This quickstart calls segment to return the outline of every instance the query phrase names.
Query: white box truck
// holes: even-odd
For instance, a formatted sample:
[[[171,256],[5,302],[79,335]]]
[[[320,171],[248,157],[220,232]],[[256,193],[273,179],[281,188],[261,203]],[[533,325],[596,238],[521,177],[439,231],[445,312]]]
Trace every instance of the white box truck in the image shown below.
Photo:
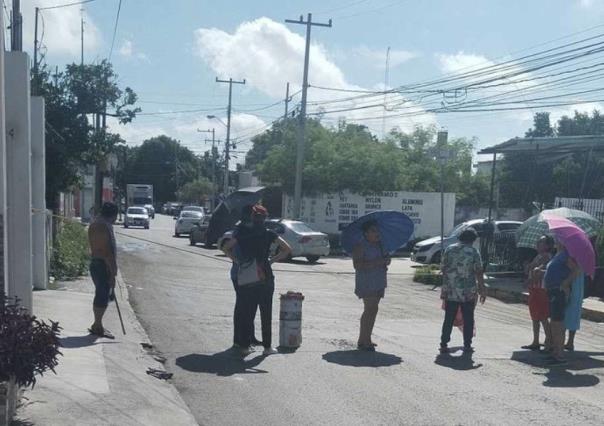
[[[127,197],[126,201],[127,203],[127,207],[131,207],[138,206],[142,207],[149,206],[153,206],[154,202],[153,191],[153,185],[147,184],[127,184]]]

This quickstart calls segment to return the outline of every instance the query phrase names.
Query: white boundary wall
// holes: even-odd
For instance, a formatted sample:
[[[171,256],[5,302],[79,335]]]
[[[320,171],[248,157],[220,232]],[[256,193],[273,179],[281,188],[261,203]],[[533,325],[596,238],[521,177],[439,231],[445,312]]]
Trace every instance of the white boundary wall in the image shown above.
[[[414,192],[395,191],[375,193],[367,195],[354,194],[346,191],[334,194],[321,194],[303,197],[301,204],[301,219],[310,225],[313,229],[330,234],[335,234],[359,217],[373,211],[382,210],[391,210],[400,211],[408,215],[413,221],[415,225],[414,237],[419,237],[440,235],[441,220],[440,215],[440,193]],[[445,193],[444,201],[445,223],[445,233],[454,227],[455,207],[455,193]],[[293,196],[284,195],[283,202],[283,218],[293,218]]]

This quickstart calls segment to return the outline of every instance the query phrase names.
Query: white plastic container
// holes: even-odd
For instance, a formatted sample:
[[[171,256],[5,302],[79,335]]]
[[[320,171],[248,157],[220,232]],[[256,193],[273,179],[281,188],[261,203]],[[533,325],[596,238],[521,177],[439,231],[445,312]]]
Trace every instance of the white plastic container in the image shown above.
[[[290,291],[285,294],[281,294],[280,301],[280,322],[279,337],[280,347],[289,348],[296,348],[300,346],[302,341],[302,303],[305,297],[300,293]]]

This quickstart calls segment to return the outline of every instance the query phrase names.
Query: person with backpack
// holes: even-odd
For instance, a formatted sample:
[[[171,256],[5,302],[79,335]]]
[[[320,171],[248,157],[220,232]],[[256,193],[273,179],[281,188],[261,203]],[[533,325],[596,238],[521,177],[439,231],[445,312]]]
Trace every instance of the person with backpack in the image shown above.
[[[262,205],[255,205],[251,207],[250,220],[242,220],[237,226],[232,237],[224,246],[225,253],[234,259],[234,273],[232,278],[238,289],[237,294],[238,304],[236,308],[240,329],[239,344],[243,357],[248,355],[254,351],[251,346],[253,337],[249,330],[253,330],[253,325],[256,309],[260,308],[262,334],[263,354],[268,355],[278,353],[272,346],[272,303],[275,285],[275,279],[271,265],[276,262],[287,259],[291,253],[291,246],[273,231],[266,229],[265,222],[268,212]],[[277,254],[271,257],[271,247],[275,242],[278,246]],[[250,212],[250,208],[244,208],[243,212]]]

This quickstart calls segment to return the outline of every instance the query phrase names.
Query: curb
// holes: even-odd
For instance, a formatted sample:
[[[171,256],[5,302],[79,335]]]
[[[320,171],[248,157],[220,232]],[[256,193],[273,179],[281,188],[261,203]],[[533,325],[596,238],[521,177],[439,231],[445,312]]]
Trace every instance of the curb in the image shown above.
[[[490,287],[486,283],[487,292],[487,296],[500,300],[506,303],[519,303],[528,304],[528,292],[524,292],[520,293],[512,291]],[[595,322],[604,322],[604,311],[601,311],[582,307],[582,319],[583,319]]]

